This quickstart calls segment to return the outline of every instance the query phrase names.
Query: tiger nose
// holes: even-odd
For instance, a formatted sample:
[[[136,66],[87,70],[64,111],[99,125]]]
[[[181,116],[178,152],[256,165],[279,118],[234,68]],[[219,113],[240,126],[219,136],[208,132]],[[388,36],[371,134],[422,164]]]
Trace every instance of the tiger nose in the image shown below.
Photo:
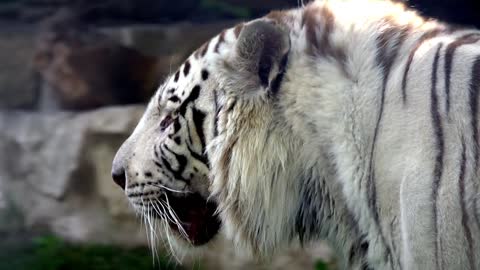
[[[112,169],[111,173],[113,181],[123,189],[125,189],[126,181],[126,177],[125,170],[122,163],[118,162],[115,158],[112,165]]]

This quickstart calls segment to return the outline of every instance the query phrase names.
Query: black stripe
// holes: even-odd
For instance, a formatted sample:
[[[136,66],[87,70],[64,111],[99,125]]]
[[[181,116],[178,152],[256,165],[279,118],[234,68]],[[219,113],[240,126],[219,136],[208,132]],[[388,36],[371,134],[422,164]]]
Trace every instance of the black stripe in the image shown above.
[[[182,175],[184,171],[188,161],[186,157],[182,155],[174,153],[171,149],[169,149],[167,145],[164,145],[165,150],[167,151],[174,156],[178,164],[178,169],[176,170],[173,169],[170,162],[166,159],[166,155],[164,154],[162,155],[161,160],[166,169],[171,173],[176,180],[180,180],[188,184],[190,181],[189,179],[185,179]]]
[[[183,172],[186,166],[188,161],[186,157],[182,155],[178,154],[177,154],[168,147],[168,145],[164,144],[163,146],[166,151],[167,151],[174,156],[178,164],[178,172]]]
[[[288,62],[289,52],[287,52],[282,58],[280,63],[278,75],[273,79],[271,84],[270,86],[270,90],[272,94],[276,94],[278,91],[283,80],[286,70]]]
[[[369,246],[369,242],[365,239],[366,237],[367,236],[363,235],[359,237],[360,239],[359,243],[354,243],[354,244],[350,246],[350,249],[348,253],[348,265],[347,269],[355,269],[353,268],[359,266],[362,267],[358,269],[370,269],[367,264],[368,264],[367,256]]]
[[[183,116],[185,116],[187,106],[191,103],[198,99],[200,93],[201,87],[198,85],[197,85],[193,87],[189,95],[178,109],[179,114]]]
[[[202,69],[201,74],[202,79],[203,81],[207,80],[209,76],[209,72],[205,69]]]
[[[448,115],[450,108],[450,90],[451,82],[450,84],[451,77],[452,65],[455,52],[457,48],[463,45],[472,44],[478,42],[480,39],[479,33],[473,33],[461,37],[448,45],[446,49],[445,56],[445,81],[446,103],[446,110]]]
[[[459,183],[458,181],[459,189],[459,196],[462,214],[461,219],[462,226],[464,230],[465,237],[468,245],[467,256],[469,260],[470,268],[472,270],[476,269],[474,260],[473,247],[473,243],[472,234],[469,225],[469,221],[468,214],[466,209],[465,194],[465,178],[466,156],[466,148],[464,139],[462,137],[462,153],[461,157],[460,166]]]
[[[414,46],[410,53],[406,64],[404,73],[402,81],[402,96],[403,104],[405,105],[407,101],[407,90],[406,92],[407,85],[407,81],[409,70],[415,54],[416,52],[424,42],[435,37],[439,34],[445,30],[446,29],[434,29],[432,30],[427,32],[421,36]]]
[[[393,268],[393,261],[390,247],[387,243],[381,226],[380,221],[376,196],[376,186],[374,164],[375,147],[384,110],[385,96],[388,81],[392,65],[396,58],[399,50],[406,36],[405,36],[407,29],[403,29],[399,34],[397,28],[393,28],[391,29],[387,29],[383,34],[378,37],[378,48],[377,61],[383,72],[383,79],[381,88],[380,105],[379,112],[374,131],[370,156],[369,172],[369,176],[367,179],[367,192],[368,202],[372,212],[375,223],[380,233],[381,239],[387,250],[386,254]]]
[[[228,114],[232,112],[235,107],[237,103],[237,100],[236,99],[229,103],[228,106],[226,109],[226,113]]]
[[[224,41],[225,34],[225,30],[223,31],[222,31],[218,39],[217,43],[214,48],[214,52],[217,53],[219,52],[219,48],[220,46]]]
[[[469,104],[470,108],[471,120],[472,138],[474,145],[473,144],[474,156],[474,168],[478,168],[479,157],[479,153],[478,149],[479,145],[478,130],[478,98],[480,83],[480,57],[477,57],[473,65],[471,77],[469,96]]]
[[[180,70],[178,70],[175,74],[174,78],[174,82],[177,82],[179,78],[180,74]]]
[[[236,38],[238,38],[242,29],[243,29],[244,25],[244,23],[240,23],[236,25],[233,30],[234,33]]]
[[[184,69],[183,70],[184,76],[187,76],[190,70],[190,68],[191,66],[189,61],[187,60],[184,65]]]
[[[209,163],[207,155],[204,153],[200,154],[196,153],[187,143],[187,147],[189,151],[190,152],[192,157],[196,159],[200,162],[204,164],[208,169],[209,167]]]
[[[477,196],[474,200],[474,216],[477,227],[480,228],[480,219],[479,215],[480,213],[478,205],[478,198]],[[475,189],[478,190],[478,189],[479,188]],[[477,186],[478,188],[478,185]]]
[[[301,187],[301,201],[297,211],[296,222],[295,221],[296,230],[302,243],[311,238],[311,236],[317,234],[319,228],[318,221],[325,221],[325,214],[329,215],[332,209],[329,209],[330,204],[329,200],[334,199],[330,196],[324,196],[324,191],[328,194],[328,188],[322,189],[320,188],[321,184],[324,180],[323,178],[319,179],[313,178],[313,170],[309,170],[305,170],[304,175],[299,180],[304,183]]]
[[[201,149],[204,150],[205,148],[205,137],[203,127],[205,120],[206,114],[203,112],[193,107],[192,108],[192,119],[195,126],[196,132],[200,141],[201,145]]]
[[[174,134],[178,133],[181,128],[181,124],[180,123],[179,118],[176,118],[173,124],[174,130],[173,128],[173,132]]]
[[[180,102],[180,98],[178,96],[174,95],[172,96],[168,99],[168,100],[175,103]]]
[[[204,57],[208,50],[210,43],[211,40],[209,41],[202,46],[200,55],[202,56],[200,57]]]
[[[214,99],[214,108],[215,116],[213,122],[213,138],[217,137],[218,135],[218,124],[220,109],[218,102],[218,94],[216,90],[213,91]]]
[[[431,77],[431,112],[432,124],[434,132],[436,152],[434,169],[433,174],[432,196],[433,206],[433,223],[434,225],[433,232],[437,240],[435,245],[436,269],[441,269],[438,260],[441,255],[439,252],[439,241],[440,241],[438,233],[438,209],[437,204],[439,187],[440,187],[443,170],[444,146],[444,139],[440,113],[438,105],[437,86],[436,88],[437,80],[438,64],[440,55],[440,51],[443,45],[444,44],[440,44],[437,49],[433,63]]]
[[[472,136],[474,156],[474,168],[475,172],[477,171],[479,160],[479,152],[478,123],[478,97],[480,85],[480,56],[476,58],[476,59],[473,65],[470,84],[469,99],[470,110],[471,118],[470,122],[472,132]],[[475,216],[474,214],[476,224],[480,229],[480,220],[478,207],[476,199],[475,201]],[[473,177],[474,181],[477,181],[477,174],[475,173]],[[475,186],[479,185],[475,182]]]

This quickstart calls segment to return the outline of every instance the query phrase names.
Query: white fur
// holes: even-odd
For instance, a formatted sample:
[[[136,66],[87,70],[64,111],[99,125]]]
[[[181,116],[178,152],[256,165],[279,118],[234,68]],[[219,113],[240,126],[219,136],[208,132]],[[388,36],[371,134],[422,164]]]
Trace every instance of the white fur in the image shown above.
[[[310,4],[326,7],[334,14],[335,22],[329,41],[346,52],[346,61],[342,68],[337,59],[317,57],[307,54],[308,41],[302,19],[303,9],[286,12],[292,19],[286,25],[291,46],[287,71],[275,100],[260,86],[253,87],[247,70],[235,71],[236,39],[232,28],[226,32],[225,41],[219,48],[219,53],[212,52],[219,36],[214,38],[204,58],[189,57],[193,69],[207,68],[214,78],[202,90],[197,107],[209,113],[207,131],[211,199],[217,200],[225,232],[241,247],[251,248],[254,254],[267,255],[280,247],[287,245],[302,234],[305,241],[327,238],[339,253],[344,268],[361,269],[366,265],[373,269],[434,269],[439,260],[443,269],[470,269],[465,233],[462,226],[458,180],[462,137],[467,145],[465,175],[468,222],[473,242],[474,268],[480,269],[480,229],[475,223],[475,202],[479,195],[477,170],[472,163],[475,144],[470,137],[468,94],[473,61],[480,52],[480,46],[473,44],[460,47],[456,51],[451,79],[450,114],[446,118],[444,70],[445,47],[469,31],[444,33],[423,43],[416,52],[408,76],[408,103],[402,103],[401,86],[408,55],[423,33],[441,25],[435,22],[427,22],[399,5],[380,1],[328,1]],[[388,27],[384,18],[390,18],[399,26],[408,26],[412,29],[405,38],[392,65],[386,88],[383,111],[372,160],[370,161],[376,123],[380,113],[383,72],[377,61],[378,37]],[[438,220],[433,219],[432,184],[437,151],[431,116],[431,72],[437,46],[442,43],[436,90],[444,140],[443,171],[438,198]],[[375,221],[373,210],[368,200],[368,181],[371,161],[374,170],[379,225]],[[214,121],[213,90],[217,91],[220,110],[218,122],[219,134],[215,139],[211,130]],[[178,88],[189,88],[198,81],[198,77],[181,79]],[[360,246],[368,241],[368,249],[360,256]],[[442,249],[435,255],[435,244],[439,240]],[[140,126],[136,132],[145,136],[145,127]],[[309,204],[305,202],[306,193],[313,197]],[[231,112],[226,110],[232,102],[237,102]],[[439,235],[432,233],[436,221]],[[306,233],[306,225],[317,224]],[[358,252],[350,259],[351,249]]]

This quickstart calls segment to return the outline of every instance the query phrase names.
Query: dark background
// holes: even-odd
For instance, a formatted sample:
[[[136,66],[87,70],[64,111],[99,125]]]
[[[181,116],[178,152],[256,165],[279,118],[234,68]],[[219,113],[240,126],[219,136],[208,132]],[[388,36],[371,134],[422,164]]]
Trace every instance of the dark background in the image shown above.
[[[411,1],[406,1],[408,5],[421,11],[421,13],[427,16],[435,17],[448,22],[458,24],[463,24],[469,26],[473,26],[480,27],[480,19],[479,15],[480,9],[480,1],[476,0],[409,0]]]
[[[86,21],[93,23],[125,23],[129,22],[154,23],[164,23],[182,20],[188,20],[198,22],[204,22],[216,20],[239,18],[249,18],[261,16],[273,8],[293,7],[298,6],[300,0],[180,0],[173,1],[155,0],[0,0],[0,19],[4,21],[12,21],[35,22],[54,13],[58,8],[67,7],[73,9]],[[480,26],[478,16],[480,9],[480,1],[474,0],[406,0],[407,4],[419,10],[425,15],[435,17],[454,23]]]

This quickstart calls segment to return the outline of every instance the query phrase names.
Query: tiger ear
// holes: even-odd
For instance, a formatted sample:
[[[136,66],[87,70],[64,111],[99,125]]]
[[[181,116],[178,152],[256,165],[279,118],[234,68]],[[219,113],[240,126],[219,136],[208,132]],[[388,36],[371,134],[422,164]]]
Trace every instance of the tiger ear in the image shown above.
[[[277,91],[285,69],[287,62],[288,53],[290,49],[290,41],[288,32],[284,30],[279,26],[271,22],[263,20],[258,20],[244,26],[240,34],[237,42],[236,51],[237,64],[240,69],[248,74],[249,80],[253,80],[255,84],[271,91]]]

